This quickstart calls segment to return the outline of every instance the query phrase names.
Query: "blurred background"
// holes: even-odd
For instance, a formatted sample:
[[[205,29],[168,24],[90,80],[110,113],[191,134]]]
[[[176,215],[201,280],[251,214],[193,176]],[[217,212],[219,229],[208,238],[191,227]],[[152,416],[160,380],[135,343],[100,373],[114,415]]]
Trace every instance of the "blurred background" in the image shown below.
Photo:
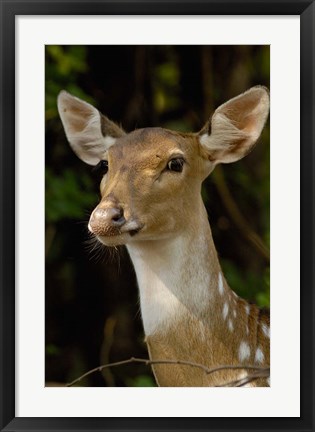
[[[159,126],[180,131],[199,131],[217,106],[253,86],[259,84],[269,87],[270,51],[268,46],[247,46],[46,46],[46,89],[45,112],[46,118],[45,167],[46,189],[45,197],[46,209],[46,262],[45,331],[46,385],[70,382],[85,372],[102,364],[135,357],[148,357],[144,341],[135,275],[126,250],[120,247],[119,254],[93,251],[88,241],[87,226],[89,215],[99,199],[98,180],[94,178],[91,168],[76,157],[69,147],[57,111],[56,98],[62,88],[91,103],[127,131],[148,126]],[[205,182],[202,191],[220,261],[229,284],[238,294],[263,307],[269,307],[269,121],[257,145],[252,153],[237,163],[219,166]],[[150,367],[140,364],[132,364],[109,369],[91,375],[77,384],[84,386],[155,386]]]

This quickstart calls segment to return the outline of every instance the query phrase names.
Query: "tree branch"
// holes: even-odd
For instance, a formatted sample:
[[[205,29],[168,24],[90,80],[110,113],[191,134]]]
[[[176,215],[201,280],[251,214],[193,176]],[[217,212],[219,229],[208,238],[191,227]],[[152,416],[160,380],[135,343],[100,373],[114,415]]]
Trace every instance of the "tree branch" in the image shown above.
[[[269,250],[257,233],[252,230],[248,224],[244,217],[240,211],[229,190],[225,180],[223,172],[220,166],[217,166],[213,176],[217,189],[228,212],[231,218],[240,231],[244,236],[247,240],[266,261],[266,262],[270,262],[270,254]]]
[[[270,367],[262,367],[250,365],[221,365],[213,368],[209,368],[201,364],[189,361],[179,360],[154,360],[131,357],[132,358],[116,362],[99,366],[87,372],[81,376],[66,385],[68,387],[70,387],[82,380],[84,378],[96,372],[100,372],[106,368],[115,367],[127,364],[136,363],[142,363],[146,365],[168,364],[171,365],[181,365],[199,368],[207,374],[211,374],[218,371],[230,369],[233,370],[248,369],[256,372],[257,376],[254,374],[240,380],[235,381],[235,383],[239,383],[239,381],[243,381],[244,379],[251,380],[269,376],[270,372]],[[229,383],[223,386],[228,386],[231,384]],[[248,382],[250,381],[246,381],[245,384]]]
[[[250,374],[246,377],[218,386],[219,387],[242,387],[251,382],[258,379],[263,378],[268,378],[270,375],[270,368],[267,368],[260,370],[257,371],[252,374]]]

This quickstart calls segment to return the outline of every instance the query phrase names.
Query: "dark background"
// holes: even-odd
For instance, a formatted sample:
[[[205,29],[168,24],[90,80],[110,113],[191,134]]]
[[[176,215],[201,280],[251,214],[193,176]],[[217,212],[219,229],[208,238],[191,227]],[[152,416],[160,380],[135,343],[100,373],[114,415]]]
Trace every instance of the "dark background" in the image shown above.
[[[91,211],[98,201],[98,184],[89,167],[79,160],[69,148],[57,111],[56,99],[60,90],[64,89],[88,101],[128,131],[145,126],[159,126],[182,131],[199,131],[218,105],[257,84],[269,86],[270,53],[269,46],[46,46],[46,196],[46,321],[46,381],[48,385],[68,382],[98,365],[132,357],[147,357],[139,309],[135,275],[125,248],[120,248],[118,254],[103,250],[93,250],[88,241],[87,222]],[[240,295],[263,306],[269,306],[269,122],[252,154],[237,163],[218,167],[204,183],[203,194],[222,267],[230,286]],[[86,386],[153,386],[154,382],[149,367],[133,364],[104,370],[103,374],[96,373],[79,383]]]

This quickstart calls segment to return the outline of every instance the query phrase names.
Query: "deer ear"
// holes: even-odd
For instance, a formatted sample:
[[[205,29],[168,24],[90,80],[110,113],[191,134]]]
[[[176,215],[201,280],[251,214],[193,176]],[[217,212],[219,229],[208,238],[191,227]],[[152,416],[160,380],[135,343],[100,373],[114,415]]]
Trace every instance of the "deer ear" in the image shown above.
[[[211,120],[211,133],[209,133],[209,123],[205,126],[199,134],[200,143],[209,160],[215,164],[220,163],[228,163],[236,161],[242,158],[250,152],[261,133],[269,113],[269,92],[265,87],[257,86],[250,89],[244,93],[230,100],[219,107],[214,113]]]
[[[65,91],[61,91],[58,97],[58,109],[65,131],[68,140],[72,148],[79,158],[88,164],[92,165],[96,165],[101,159],[106,150],[115,143],[116,139],[124,135],[124,131],[102,114],[90,104],[78,98],[73,96]]]

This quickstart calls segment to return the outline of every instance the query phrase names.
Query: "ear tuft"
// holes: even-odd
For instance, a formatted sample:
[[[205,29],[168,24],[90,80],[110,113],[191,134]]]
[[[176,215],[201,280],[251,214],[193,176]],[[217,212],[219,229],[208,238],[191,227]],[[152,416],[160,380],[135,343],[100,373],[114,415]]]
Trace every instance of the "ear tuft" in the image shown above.
[[[202,147],[207,154],[209,159],[215,163],[229,163],[240,159],[250,152],[261,133],[268,116],[269,110],[269,92],[264,86],[257,86],[250,89],[244,93],[230,100],[219,107],[215,112],[211,121],[211,134],[205,133],[200,133],[200,143]]]
[[[63,124],[67,138],[72,148],[79,158],[90,165],[96,165],[101,159],[106,150],[115,143],[116,139],[124,134],[122,130],[90,104],[78,98],[63,90],[59,93],[57,102],[59,114]]]

